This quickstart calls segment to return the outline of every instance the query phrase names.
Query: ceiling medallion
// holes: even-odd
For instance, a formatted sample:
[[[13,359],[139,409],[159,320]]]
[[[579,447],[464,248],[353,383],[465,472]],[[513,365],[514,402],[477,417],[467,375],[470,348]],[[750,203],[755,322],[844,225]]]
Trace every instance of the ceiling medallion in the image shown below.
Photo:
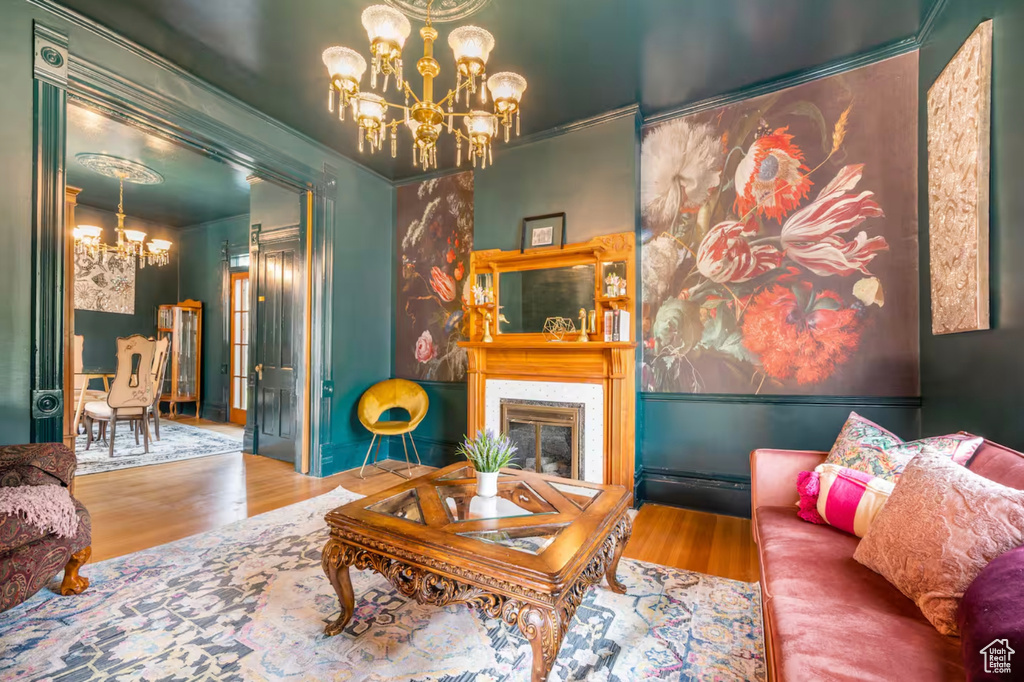
[[[491,0],[434,0],[433,6],[429,11],[431,20],[436,23],[445,23],[464,19],[475,13],[488,4]],[[428,0],[384,0],[385,3],[399,10],[408,16],[419,21],[426,21],[428,13]]]
[[[162,175],[143,164],[113,155],[93,153],[79,153],[75,157],[80,164],[89,169],[102,175],[122,180],[129,183],[150,185],[162,183],[164,179]]]
[[[519,136],[520,100],[527,86],[526,79],[510,71],[487,76],[486,63],[496,43],[491,33],[477,26],[463,25],[450,32],[446,39],[454,54],[457,86],[435,100],[434,80],[441,72],[440,64],[434,56],[434,44],[441,34],[432,26],[434,6],[484,4],[479,0],[401,0],[403,4],[424,5],[425,25],[418,31],[423,43],[423,56],[414,63],[423,80],[422,91],[415,92],[403,75],[403,47],[412,30],[409,19],[392,5],[372,5],[363,11],[361,19],[370,43],[370,89],[386,93],[390,81],[405,104],[391,103],[379,94],[361,90],[361,81],[368,63],[358,51],[342,46],[329,47],[323,52],[322,59],[329,72],[328,110],[344,121],[349,107],[358,127],[358,146],[361,153],[368,142],[371,153],[379,151],[389,139],[392,158],[397,155],[397,129],[404,126],[412,136],[413,162],[424,170],[437,167],[437,142],[443,131],[455,138],[457,162],[461,165],[463,142],[467,150],[466,160],[486,168],[491,162],[491,145],[501,125],[507,143],[513,126]],[[494,112],[486,110],[489,91]],[[389,108],[401,112],[388,120]],[[456,117],[464,124],[465,130],[455,126]],[[466,111],[455,111],[457,105]]]
[[[117,237],[116,244],[108,245],[102,241],[103,228],[95,225],[77,225],[73,231],[76,254],[88,256],[95,259],[115,259],[134,269],[136,263],[143,268],[148,264],[154,266],[163,266],[169,264],[169,252],[172,242],[162,239],[152,239],[146,243],[146,234],[140,230],[125,228],[124,197],[124,183],[152,185],[163,183],[164,179],[160,173],[140,163],[114,155],[91,153],[78,153],[75,158],[81,165],[99,174],[119,180],[118,224],[115,230]]]

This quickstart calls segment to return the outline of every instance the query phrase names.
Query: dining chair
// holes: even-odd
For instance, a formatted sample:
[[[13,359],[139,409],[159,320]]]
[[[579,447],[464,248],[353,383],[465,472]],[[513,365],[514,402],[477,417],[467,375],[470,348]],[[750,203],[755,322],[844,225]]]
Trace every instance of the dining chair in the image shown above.
[[[84,335],[74,335],[74,353],[73,360],[75,404],[76,408],[73,420],[73,427],[76,437],[79,433],[85,403],[91,401],[104,400],[107,392],[89,389],[89,385],[91,377],[85,374],[83,367]]]
[[[154,401],[146,417],[147,422],[151,416],[154,422],[154,433],[156,441],[160,441],[160,411],[159,407],[168,363],[170,338],[166,336],[157,341],[152,374],[154,385]]]
[[[135,437],[138,443],[138,430],[142,431],[145,452],[148,453],[149,441],[148,414],[154,404],[155,383],[153,375],[154,363],[158,342],[137,334],[124,338],[117,338],[117,363],[115,375],[105,401],[92,401],[85,405],[86,426],[88,434],[86,449],[90,449],[93,439],[93,422],[99,423],[101,438],[105,436],[106,426],[109,423],[109,455],[113,458],[117,421],[138,422]]]
[[[426,415],[429,405],[428,396],[422,387],[411,381],[396,378],[380,382],[370,387],[362,396],[358,405],[357,414],[360,421],[373,435],[371,442],[359,474],[360,478],[364,478],[363,471],[367,465],[376,440],[378,449],[370,465],[408,478],[412,469],[404,434],[409,435],[418,464],[421,463],[412,433]],[[378,464],[380,440],[392,435],[401,435],[406,459],[408,466],[404,473],[383,467]],[[409,413],[409,420],[379,420],[384,413],[394,408],[403,409]]]

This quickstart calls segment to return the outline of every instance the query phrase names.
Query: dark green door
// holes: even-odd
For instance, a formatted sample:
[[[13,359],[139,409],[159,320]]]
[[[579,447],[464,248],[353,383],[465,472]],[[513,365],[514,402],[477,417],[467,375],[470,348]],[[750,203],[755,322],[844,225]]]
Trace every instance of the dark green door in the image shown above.
[[[301,456],[301,407],[299,382],[302,369],[302,327],[304,304],[303,251],[300,237],[260,242],[257,283],[257,347],[254,354],[256,374],[255,406],[256,454],[295,463]]]

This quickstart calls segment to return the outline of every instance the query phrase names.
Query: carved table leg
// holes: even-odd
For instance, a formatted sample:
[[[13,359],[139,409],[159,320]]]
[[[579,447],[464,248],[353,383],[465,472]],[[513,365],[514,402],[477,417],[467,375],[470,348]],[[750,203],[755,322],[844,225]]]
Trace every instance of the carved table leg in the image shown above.
[[[91,546],[87,546],[78,552],[71,555],[65,567],[63,580],[59,590],[60,594],[65,596],[82,593],[89,586],[89,578],[79,575],[79,568],[89,560],[91,553]]]
[[[325,627],[325,634],[329,637],[340,633],[349,622],[354,612],[354,594],[349,573],[349,567],[351,563],[350,553],[345,546],[331,539],[327,543],[322,556],[322,567],[338,597],[341,609],[341,613],[337,619]]]
[[[626,590],[625,586],[618,581],[616,573],[617,569],[623,550],[631,535],[631,520],[627,514],[620,520],[612,534],[615,544],[612,556],[607,566],[606,577],[609,587],[614,592],[620,594],[624,594]]]
[[[545,609],[528,603],[520,609],[517,620],[517,624],[522,634],[530,641],[533,653],[532,670],[532,682],[542,682],[546,681],[556,659],[567,627],[567,622],[562,622],[558,611]]]

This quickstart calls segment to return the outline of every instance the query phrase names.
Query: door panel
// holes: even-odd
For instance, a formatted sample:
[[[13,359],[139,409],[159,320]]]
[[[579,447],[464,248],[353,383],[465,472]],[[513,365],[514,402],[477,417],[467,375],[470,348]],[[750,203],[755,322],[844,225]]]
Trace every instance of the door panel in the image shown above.
[[[247,417],[247,377],[249,373],[248,351],[249,335],[249,272],[237,272],[231,274],[231,363],[230,408],[229,417],[231,422],[245,426]]]
[[[303,290],[295,284],[302,282],[302,246],[299,237],[260,244],[258,266],[257,297],[257,346],[254,352],[254,363],[263,369],[257,372],[257,407],[255,450],[257,454],[291,462],[296,462],[300,455],[297,403],[300,391],[298,383],[300,372],[298,364],[302,356],[295,351],[300,347],[303,328]]]

